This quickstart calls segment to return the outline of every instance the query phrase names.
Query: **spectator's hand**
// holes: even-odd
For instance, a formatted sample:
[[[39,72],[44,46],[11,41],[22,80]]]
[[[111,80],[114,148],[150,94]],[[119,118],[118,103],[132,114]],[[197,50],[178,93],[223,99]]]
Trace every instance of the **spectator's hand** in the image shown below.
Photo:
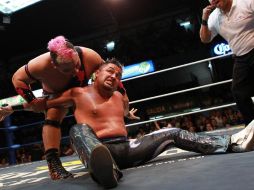
[[[127,116],[128,119],[133,119],[131,120],[137,119],[135,120],[140,120],[140,117],[136,116],[135,115],[136,111],[137,113],[137,109],[133,108],[129,111],[129,114]]]
[[[154,121],[156,131],[157,130],[161,129],[160,128],[160,126],[157,121]]]
[[[33,111],[38,113],[43,112],[46,110],[46,101],[48,101],[44,98],[37,98],[33,100],[33,101],[28,104],[29,109],[31,109]]]
[[[9,106],[1,107],[0,108],[0,121],[4,120],[6,117],[10,115],[14,112],[11,106],[7,105]]]

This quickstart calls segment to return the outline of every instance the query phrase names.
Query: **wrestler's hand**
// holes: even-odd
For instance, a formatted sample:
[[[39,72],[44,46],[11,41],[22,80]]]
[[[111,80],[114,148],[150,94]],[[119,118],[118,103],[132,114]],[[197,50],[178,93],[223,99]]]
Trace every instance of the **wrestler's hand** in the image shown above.
[[[0,121],[4,120],[6,117],[10,115],[14,112],[11,106],[7,106],[3,107],[0,107]]]
[[[74,154],[75,152],[72,148],[68,148],[65,152],[63,152],[64,155],[69,156]]]
[[[137,113],[137,109],[133,108],[129,111],[129,114],[127,116],[128,119],[132,119],[135,120],[133,119],[140,120],[140,117],[136,116],[135,115],[136,111]]]
[[[43,98],[37,98],[35,99],[31,102],[28,104],[29,111],[30,110],[38,113],[43,112],[46,110],[46,103],[47,99]]]
[[[215,6],[213,5],[209,5],[203,9],[202,20],[206,20],[207,21],[211,13],[215,8]]]

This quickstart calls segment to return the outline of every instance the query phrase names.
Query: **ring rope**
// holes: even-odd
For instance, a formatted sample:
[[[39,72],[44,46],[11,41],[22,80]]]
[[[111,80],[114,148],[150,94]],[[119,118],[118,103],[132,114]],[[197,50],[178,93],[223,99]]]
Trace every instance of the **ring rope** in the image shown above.
[[[29,146],[36,144],[41,144],[44,142],[42,141],[37,141],[33,142],[24,144],[13,144],[12,146],[8,147],[0,147],[0,151],[12,149],[16,149]],[[68,137],[70,136],[64,136],[66,137],[62,137],[61,140],[62,141],[70,138]]]
[[[0,132],[2,130],[13,130],[25,128],[32,127],[36,125],[41,125],[45,122],[43,121],[38,121],[40,122],[36,122],[28,124],[16,126],[14,125],[10,127],[6,128],[0,128]]]
[[[142,102],[147,100],[151,100],[159,98],[173,95],[178,94],[185,92],[187,92],[203,88],[214,86],[227,83],[232,82],[232,79],[228,79],[230,80],[227,80],[219,82],[206,85],[204,85],[200,86],[187,89],[173,92],[165,94],[155,96],[142,99],[129,102],[129,104],[132,104]]]
[[[234,106],[237,104],[235,103],[229,103],[231,104],[226,104],[219,106],[212,107],[203,109],[199,109],[198,107],[199,110],[192,111],[184,113],[178,114],[173,115],[164,117],[163,118],[153,119],[146,121],[138,122],[130,124],[127,124],[126,127],[134,126],[143,124],[150,123],[156,121],[158,121],[168,119],[182,116],[189,115],[196,113],[198,113],[212,110],[224,108]]]
[[[160,73],[169,71],[185,67],[201,63],[217,59],[225,57],[232,55],[232,53],[229,53],[224,55],[218,56],[216,56],[214,57],[201,60],[187,63],[188,64],[183,64],[178,66],[172,67],[165,69],[149,73],[138,76],[133,77],[126,79],[120,80],[123,82],[133,80],[135,79],[144,77],[157,74]]]
[[[185,92],[187,92],[200,89],[209,87],[218,85],[227,83],[232,82],[232,79],[228,79],[230,80],[227,80],[219,82],[206,85],[204,85],[196,87],[183,90],[173,92],[161,95],[150,97],[138,100],[132,101],[128,104],[133,104],[145,101],[150,100],[156,99],[173,95],[178,94]],[[41,122],[37,122],[24,125],[20,126],[15,126],[15,128],[0,128],[0,132],[2,130],[12,130],[19,129],[36,125],[43,124],[43,121],[39,121]],[[74,114],[64,117],[67,118],[74,116],[72,115]]]

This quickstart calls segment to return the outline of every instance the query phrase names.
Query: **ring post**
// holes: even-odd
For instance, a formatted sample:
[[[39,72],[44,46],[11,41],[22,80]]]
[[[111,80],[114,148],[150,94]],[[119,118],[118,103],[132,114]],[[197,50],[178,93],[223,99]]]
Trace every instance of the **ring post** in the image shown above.
[[[9,164],[11,165],[16,164],[16,160],[15,149],[11,148],[13,145],[13,140],[14,136],[13,135],[13,131],[11,129],[11,120],[10,116],[9,116],[4,119],[4,123],[5,129],[6,127],[5,134],[8,148],[9,147],[10,147],[9,152]]]

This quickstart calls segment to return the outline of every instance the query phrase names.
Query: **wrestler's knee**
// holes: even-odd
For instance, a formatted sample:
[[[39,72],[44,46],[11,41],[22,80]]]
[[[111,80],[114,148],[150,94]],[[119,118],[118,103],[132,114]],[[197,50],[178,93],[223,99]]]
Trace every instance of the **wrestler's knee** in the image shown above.
[[[85,143],[89,144],[91,143],[95,144],[100,143],[98,138],[97,136],[91,127],[87,124],[76,124],[72,126],[69,133],[70,139],[72,144],[78,144],[75,142],[78,142],[80,140]]]
[[[171,136],[173,137],[174,136],[179,133],[182,129],[178,128],[164,128],[159,130],[158,130],[148,134],[149,135],[144,135],[146,136],[150,136],[158,138],[158,137]]]
[[[57,120],[49,119],[45,119],[43,127],[49,127],[60,128],[61,124],[61,122]]]
[[[72,126],[69,133],[72,138],[75,134],[79,133],[86,134],[87,134],[91,133],[95,135],[94,131],[93,131],[92,127],[87,124],[83,123],[85,124],[76,124]]]

